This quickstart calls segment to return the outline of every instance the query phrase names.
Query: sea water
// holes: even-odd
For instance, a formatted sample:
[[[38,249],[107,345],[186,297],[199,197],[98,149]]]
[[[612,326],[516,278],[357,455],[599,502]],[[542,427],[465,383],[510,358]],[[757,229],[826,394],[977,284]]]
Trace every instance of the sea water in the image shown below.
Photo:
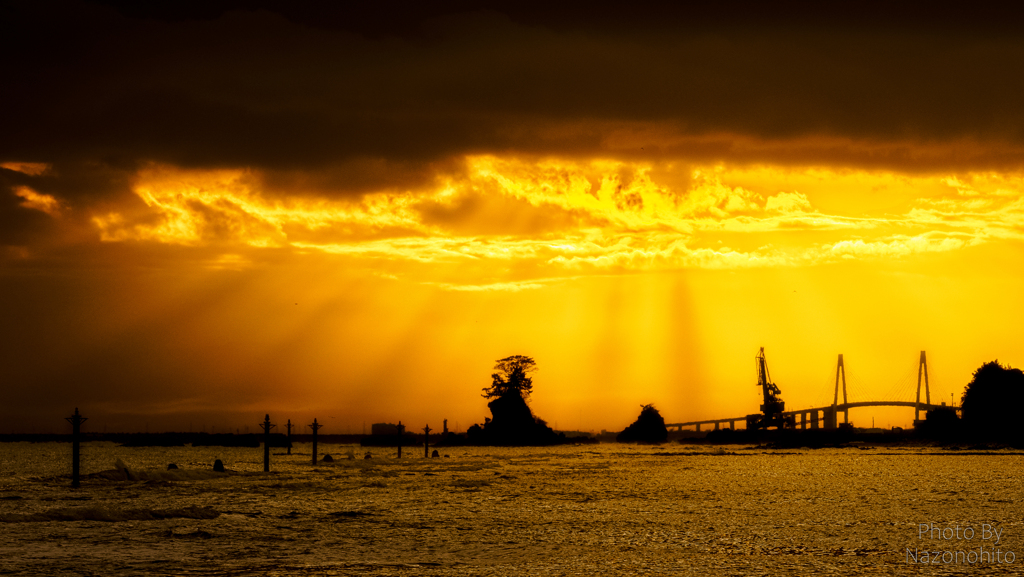
[[[274,448],[270,473],[263,473],[263,449],[209,447],[133,448],[94,442],[82,444],[82,486],[70,488],[70,444],[0,443],[0,574],[31,575],[708,575],[1020,574],[1024,556],[1021,468],[1024,456],[1011,451],[947,451],[931,448],[869,448],[777,450],[748,446],[713,448],[666,445],[658,447],[610,444],[536,448],[440,448],[440,458],[424,458],[423,447],[406,447],[398,460],[395,449],[320,444],[320,454],[331,454],[335,462],[312,464],[309,444],[297,444],[290,455]],[[213,473],[213,460],[221,458],[228,472]]]

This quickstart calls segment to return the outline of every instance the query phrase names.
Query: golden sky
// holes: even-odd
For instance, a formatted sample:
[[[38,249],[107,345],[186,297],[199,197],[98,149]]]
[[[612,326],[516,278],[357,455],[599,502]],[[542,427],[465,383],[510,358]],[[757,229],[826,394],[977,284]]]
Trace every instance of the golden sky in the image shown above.
[[[669,422],[742,416],[759,408],[753,357],[762,345],[788,410],[830,404],[837,354],[845,355],[850,400],[913,400],[919,351],[928,351],[932,400],[950,402],[984,361],[1024,364],[1020,338],[1024,223],[1024,120],[1019,101],[1024,44],[1010,17],[879,20],[866,13],[758,14],[738,22],[723,11],[620,13],[609,7],[583,17],[491,5],[488,9],[427,8],[397,17],[322,6],[139,10],[72,1],[56,12],[17,2],[4,18],[13,89],[0,100],[12,121],[0,147],[0,291],[4,299],[0,371],[7,393],[0,415],[10,431],[51,431],[78,405],[96,430],[243,428],[268,412],[277,423],[327,422],[325,433],[361,432],[364,424],[386,421],[464,428],[489,416],[480,392],[496,359],[517,353],[537,359],[532,408],[558,429],[621,429],[635,418],[641,404],[654,403]],[[913,411],[857,409],[850,416],[857,426],[909,426]]]

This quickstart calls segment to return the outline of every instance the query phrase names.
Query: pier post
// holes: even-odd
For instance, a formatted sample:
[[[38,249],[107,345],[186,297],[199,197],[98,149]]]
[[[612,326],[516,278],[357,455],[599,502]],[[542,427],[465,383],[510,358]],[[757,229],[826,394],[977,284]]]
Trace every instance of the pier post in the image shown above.
[[[701,432],[701,425],[700,423],[696,423],[696,432]]]
[[[289,418],[286,425],[287,429],[287,440],[288,444],[287,449],[287,454],[290,455],[291,453],[291,437],[292,425]]]
[[[399,420],[397,427],[398,432],[397,449],[397,458],[401,459],[402,445],[402,436],[405,428]]]
[[[715,422],[714,425],[714,429],[715,431],[719,430],[720,426],[720,424],[719,422]]]
[[[811,411],[811,429],[819,429],[819,419],[818,410],[813,410],[815,411]]]
[[[425,435],[424,440],[424,457],[429,459],[429,436],[430,428],[428,423],[423,430]]]
[[[308,425],[312,430],[312,464],[315,466],[317,462],[317,456],[318,440],[317,435],[318,435],[317,431],[325,425],[318,424],[316,417],[312,424]]]
[[[800,415],[800,429],[806,429],[807,419],[807,413],[803,411]]]
[[[270,423],[269,414],[267,414],[263,423],[258,424],[264,430],[264,472],[270,472],[270,430],[277,426]]]
[[[65,419],[72,424],[72,487],[77,489],[80,485],[80,427],[87,419],[79,414],[78,408],[76,406],[74,415]]]

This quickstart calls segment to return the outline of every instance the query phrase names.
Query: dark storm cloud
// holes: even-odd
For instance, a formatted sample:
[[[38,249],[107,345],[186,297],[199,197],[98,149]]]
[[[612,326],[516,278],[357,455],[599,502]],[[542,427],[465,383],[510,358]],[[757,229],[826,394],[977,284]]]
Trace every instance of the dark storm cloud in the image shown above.
[[[295,193],[328,195],[336,191],[345,191],[356,193],[379,191],[383,189],[400,191],[413,190],[436,184],[438,174],[454,176],[464,172],[464,165],[451,159],[443,159],[432,162],[403,159],[392,159],[381,157],[352,157],[312,171],[295,168],[265,168],[259,172],[260,189],[271,194]]]
[[[782,0],[769,3],[752,0],[709,2],[634,1],[627,4],[619,2],[542,2],[521,0],[487,1],[448,0],[429,2],[410,0],[355,3],[284,0],[154,0],[142,3],[129,0],[104,0],[98,3],[112,6],[125,15],[164,21],[214,20],[229,11],[262,9],[281,14],[290,20],[308,26],[354,31],[367,36],[421,34],[424,21],[454,14],[485,11],[500,13],[519,23],[545,26],[560,30],[583,29],[661,29],[786,25],[848,27],[951,28],[962,30],[1017,32],[1021,10],[1007,3],[921,2],[863,1],[856,3],[827,3],[811,0]]]
[[[135,164],[117,166],[112,163],[62,160],[48,165],[42,173],[32,175],[6,168],[0,167],[0,246],[17,247],[50,248],[70,242],[95,239],[94,225],[89,221],[94,212],[108,210],[116,206],[121,208],[142,205],[141,201],[131,192],[130,184],[135,172]],[[59,202],[59,206],[51,214],[30,206],[26,199],[17,194],[26,188],[36,194],[49,196]]]
[[[24,3],[6,6],[0,33],[8,63],[0,105],[6,113],[0,159],[132,166],[150,160],[189,167],[246,166],[273,171],[280,178],[310,170],[339,175],[354,171],[353,184],[334,189],[355,191],[385,185],[390,173],[372,167],[399,166],[404,179],[427,180],[434,163],[469,153],[604,154],[877,165],[904,168],[950,164],[968,168],[1019,166],[1024,142],[1023,80],[1024,50],[1018,13],[932,4],[868,5],[868,9],[822,8],[816,3],[686,5],[651,3],[628,9],[616,5],[554,6],[511,3],[405,3],[364,6],[282,2]]]
[[[31,179],[19,173],[0,168],[0,246],[21,246],[36,240],[45,233],[52,230],[52,218],[43,212],[23,206],[23,199],[16,196],[15,192],[19,187],[26,186]]]

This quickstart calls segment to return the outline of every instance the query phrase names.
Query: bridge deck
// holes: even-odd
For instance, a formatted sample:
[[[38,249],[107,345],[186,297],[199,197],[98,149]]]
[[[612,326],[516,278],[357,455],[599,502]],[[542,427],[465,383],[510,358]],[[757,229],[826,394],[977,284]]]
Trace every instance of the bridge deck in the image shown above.
[[[918,403],[911,401],[862,401],[838,404],[834,406],[838,414],[852,408],[885,406],[919,408],[924,411],[942,408],[952,408],[959,412],[962,407],[950,407],[946,405],[939,405],[923,403]],[[746,422],[746,416],[732,418],[712,419],[679,423],[666,423],[666,427],[675,427],[679,428],[687,426],[708,425],[738,422]],[[783,412],[784,416],[791,416],[818,411],[833,410],[833,405],[823,407],[811,408]]]

